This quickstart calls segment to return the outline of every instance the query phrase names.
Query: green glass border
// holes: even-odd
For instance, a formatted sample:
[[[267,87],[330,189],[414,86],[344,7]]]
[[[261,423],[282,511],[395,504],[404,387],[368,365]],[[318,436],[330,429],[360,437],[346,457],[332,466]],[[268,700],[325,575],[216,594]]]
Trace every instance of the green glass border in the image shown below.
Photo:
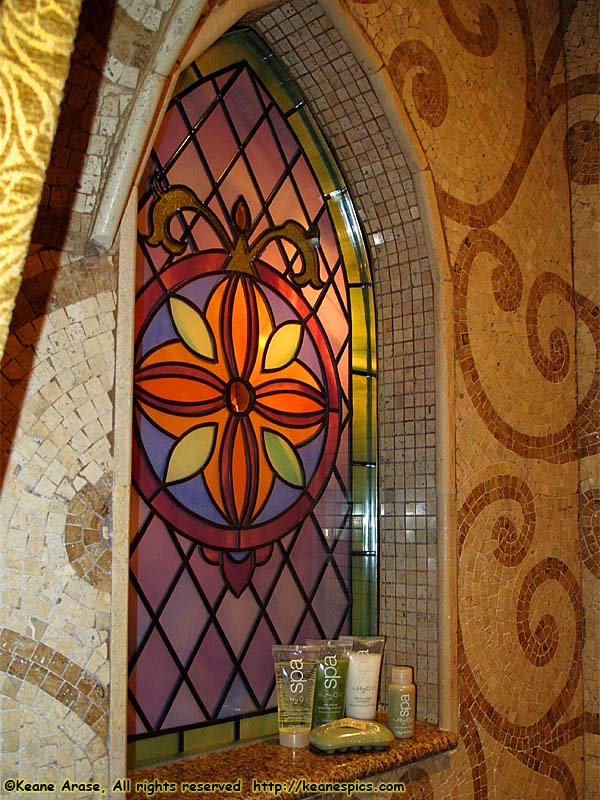
[[[233,743],[236,739],[236,734],[235,723],[232,721],[222,723],[217,723],[213,725],[190,729],[183,731],[183,753],[201,752],[216,747],[222,746]]]
[[[271,712],[260,715],[250,717],[240,720],[240,730],[239,737],[241,741],[246,741],[277,734],[278,730],[278,712]]]
[[[376,465],[377,461],[376,418],[376,407],[374,387],[375,377],[354,372],[352,379],[353,407],[352,420],[352,461],[365,464]]]
[[[180,747],[179,732],[175,732],[141,739],[130,740],[127,745],[128,759],[128,767],[131,769],[139,766],[150,765],[162,761],[177,757],[181,755]]]
[[[332,218],[336,230],[346,230],[346,236],[338,240],[342,254],[348,285],[365,284],[371,285],[371,274],[368,256],[360,229],[359,221],[347,189],[343,187],[330,194],[327,200],[328,209]]]
[[[353,502],[352,511],[352,546],[353,552],[377,554],[377,526],[373,523],[377,518],[377,471],[375,465],[355,464],[352,469],[352,498]]]
[[[378,613],[377,598],[371,590],[372,583],[377,580],[378,570],[377,555],[358,555],[353,555],[352,562],[353,596],[352,621],[352,630],[355,635],[371,635],[377,632],[377,619]]]

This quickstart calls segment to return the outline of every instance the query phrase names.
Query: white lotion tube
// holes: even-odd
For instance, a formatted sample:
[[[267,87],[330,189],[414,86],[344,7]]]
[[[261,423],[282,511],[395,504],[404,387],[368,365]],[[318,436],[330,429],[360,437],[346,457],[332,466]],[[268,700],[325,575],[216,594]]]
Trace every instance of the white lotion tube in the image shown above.
[[[376,716],[379,687],[379,682],[385,638],[383,635],[376,637],[353,637],[353,646],[349,658],[349,663],[346,687],[346,716],[361,719],[374,720]]]
[[[305,747],[309,745],[309,737],[312,724],[313,704],[318,662],[321,650],[320,646],[293,644],[289,645],[272,645],[277,693],[279,741],[281,745],[294,748]]]

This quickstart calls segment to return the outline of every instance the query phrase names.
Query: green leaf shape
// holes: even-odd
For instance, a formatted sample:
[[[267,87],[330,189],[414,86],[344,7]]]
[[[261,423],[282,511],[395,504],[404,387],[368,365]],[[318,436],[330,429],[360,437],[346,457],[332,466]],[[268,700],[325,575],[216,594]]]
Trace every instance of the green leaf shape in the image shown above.
[[[169,301],[171,315],[177,331],[184,343],[199,356],[214,361],[216,356],[216,350],[214,337],[202,313],[188,301],[177,297],[171,297]]]
[[[305,486],[305,481],[304,468],[296,450],[290,442],[275,432],[266,430],[264,433],[264,444],[267,457],[272,468],[284,481],[293,486],[301,488]]]
[[[217,426],[212,424],[197,427],[191,430],[180,439],[173,448],[169,457],[165,481],[168,483],[175,483],[186,479],[203,469],[213,452]]]
[[[294,361],[300,348],[303,331],[303,327],[300,323],[294,322],[289,322],[281,325],[271,334],[265,348],[264,361],[263,367],[264,371],[270,371],[280,369],[287,366]]]

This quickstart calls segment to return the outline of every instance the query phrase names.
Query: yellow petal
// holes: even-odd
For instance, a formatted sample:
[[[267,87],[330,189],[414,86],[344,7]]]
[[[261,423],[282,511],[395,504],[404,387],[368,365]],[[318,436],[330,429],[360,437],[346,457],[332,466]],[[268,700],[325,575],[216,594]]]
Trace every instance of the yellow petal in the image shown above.
[[[172,296],[169,301],[172,318],[178,333],[187,346],[200,356],[211,360],[215,360],[215,344],[213,335],[204,317],[199,310],[186,300]]]
[[[182,437],[173,448],[169,458],[166,477],[166,483],[177,482],[188,478],[202,469],[212,455],[217,425],[210,424],[194,428]]]
[[[302,463],[299,458],[295,449],[287,440],[278,434],[272,431],[264,431],[264,444],[266,453],[272,469],[286,482],[292,486],[303,487],[305,482],[304,471]]]
[[[268,341],[265,350],[263,369],[266,371],[280,369],[290,364],[295,358],[300,348],[303,329],[301,323],[291,322],[280,326],[273,332]]]

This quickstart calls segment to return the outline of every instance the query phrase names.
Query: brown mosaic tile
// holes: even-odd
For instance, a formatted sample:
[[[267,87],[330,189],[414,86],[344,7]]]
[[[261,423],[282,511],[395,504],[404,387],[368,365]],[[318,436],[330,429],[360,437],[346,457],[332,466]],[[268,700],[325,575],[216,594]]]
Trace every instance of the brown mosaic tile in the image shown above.
[[[43,679],[38,684],[46,693],[54,697],[56,697],[60,689],[64,682],[62,678],[50,671],[48,671]]]
[[[466,27],[462,18],[458,15],[454,6],[449,0],[441,0],[440,8],[455,38],[465,50],[478,57],[489,57],[494,53],[498,45],[500,28],[498,19],[491,6],[485,5],[480,7],[478,18],[475,29]]]
[[[570,126],[564,146],[564,157],[571,181],[583,185],[591,185],[598,184],[600,180],[600,132],[598,122],[594,120],[581,120]]]
[[[460,554],[464,546],[465,540],[475,519],[489,506],[500,501],[514,500],[521,505],[522,525],[519,531],[513,520],[501,514],[494,524],[493,534],[497,544],[494,555],[503,566],[512,567],[518,565],[527,554],[535,534],[536,524],[536,516],[532,492],[525,482],[512,475],[504,474],[487,480],[477,486],[470,494],[463,504],[458,514],[458,546]]]
[[[591,489],[581,494],[580,518],[581,524],[581,547],[583,564],[595,577],[600,579],[600,489]]]
[[[389,72],[400,93],[403,94],[405,82],[409,73],[412,75],[411,91],[417,112],[425,124],[432,128],[440,126],[444,121],[448,112],[449,99],[447,82],[441,65],[435,53],[422,41],[403,41],[394,49],[387,66]],[[450,12],[450,4],[446,3],[446,10]],[[420,69],[415,74],[415,68]]]
[[[97,679],[83,668],[71,662],[63,655],[27,637],[4,627],[0,627],[0,662],[6,665],[5,669],[8,674],[40,688],[76,713],[85,722],[98,733],[101,726],[104,735],[106,731],[106,718],[108,711],[108,695],[105,687],[100,684]],[[26,658],[14,654],[18,652],[27,653]],[[3,685],[3,694],[7,695],[7,687]]]
[[[559,633],[557,623],[550,613],[541,616],[534,631],[531,630],[529,623],[533,595],[543,583],[552,580],[562,584],[575,608],[576,632],[577,652],[580,652],[583,645],[583,612],[579,584],[565,564],[554,558],[547,558],[535,566],[522,581],[517,608],[517,630],[519,641],[527,658],[537,666],[544,666],[553,658],[557,650]]]
[[[107,535],[103,535],[102,529],[109,514],[111,499],[112,474],[106,474],[93,486],[88,484],[76,494],[70,502],[65,529],[65,546],[69,560],[77,574],[92,585],[105,591],[110,591],[110,579],[112,563],[111,542]]]

